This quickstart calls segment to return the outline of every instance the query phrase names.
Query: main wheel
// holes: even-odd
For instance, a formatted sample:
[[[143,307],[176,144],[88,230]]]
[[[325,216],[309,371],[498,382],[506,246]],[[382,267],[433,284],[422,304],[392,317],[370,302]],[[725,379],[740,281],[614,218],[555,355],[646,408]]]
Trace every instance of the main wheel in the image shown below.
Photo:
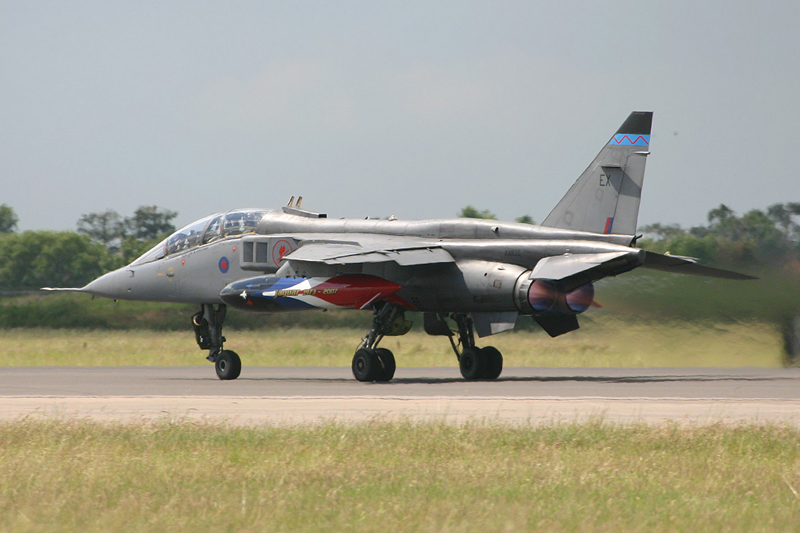
[[[388,382],[393,378],[396,368],[396,364],[394,356],[390,350],[382,348],[374,349],[380,363],[380,370],[375,380],[381,382]]]
[[[228,350],[222,350],[217,356],[215,363],[216,372],[220,380],[232,380],[239,377],[241,370],[241,361],[239,356],[235,352]]]
[[[503,365],[503,357],[499,350],[491,346],[488,346],[481,349],[482,354],[486,360],[486,365],[484,372],[483,379],[494,380],[498,378],[502,371]]]
[[[479,349],[475,347],[468,347],[463,350],[459,358],[459,364],[461,373],[464,378],[471,381],[481,379],[484,377],[486,367],[487,359],[483,352]]]
[[[354,376],[358,381],[367,382],[376,381],[382,368],[381,363],[375,350],[367,348],[359,348],[356,352],[353,358],[351,368]]]

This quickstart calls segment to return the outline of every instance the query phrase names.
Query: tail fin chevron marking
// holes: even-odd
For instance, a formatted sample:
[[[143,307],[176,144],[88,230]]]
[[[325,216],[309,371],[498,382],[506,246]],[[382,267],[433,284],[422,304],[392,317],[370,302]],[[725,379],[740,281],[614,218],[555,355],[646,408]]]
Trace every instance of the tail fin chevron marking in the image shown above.
[[[649,146],[650,135],[639,135],[632,139],[629,135],[625,134],[616,134],[610,142],[610,144],[623,145],[645,146]]]
[[[613,230],[615,234],[631,235],[635,234],[646,160],[649,146],[653,112],[632,112],[545,220],[542,226],[609,234]]]

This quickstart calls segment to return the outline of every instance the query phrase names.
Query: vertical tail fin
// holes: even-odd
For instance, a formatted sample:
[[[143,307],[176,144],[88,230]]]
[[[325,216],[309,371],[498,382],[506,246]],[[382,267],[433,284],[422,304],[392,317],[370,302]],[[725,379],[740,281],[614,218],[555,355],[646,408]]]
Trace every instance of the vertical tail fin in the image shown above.
[[[615,134],[603,148],[545,220],[543,226],[592,232],[597,233],[635,235],[646,160],[648,153],[653,112],[632,112]]]

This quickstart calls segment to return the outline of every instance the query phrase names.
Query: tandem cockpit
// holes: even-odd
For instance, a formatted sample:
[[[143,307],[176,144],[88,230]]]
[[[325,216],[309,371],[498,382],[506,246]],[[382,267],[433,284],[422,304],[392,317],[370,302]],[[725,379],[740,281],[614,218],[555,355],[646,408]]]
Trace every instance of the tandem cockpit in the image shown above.
[[[140,265],[162,259],[168,256],[230,237],[256,232],[261,221],[269,211],[261,209],[241,209],[222,213],[218,213],[196,221],[178,230],[134,261],[131,266]]]

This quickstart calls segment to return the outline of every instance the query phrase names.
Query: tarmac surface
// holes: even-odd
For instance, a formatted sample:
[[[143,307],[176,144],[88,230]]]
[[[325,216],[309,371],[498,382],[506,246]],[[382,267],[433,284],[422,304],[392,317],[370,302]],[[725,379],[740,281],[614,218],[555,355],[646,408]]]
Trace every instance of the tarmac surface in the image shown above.
[[[660,424],[668,421],[689,424],[730,423],[786,423],[800,426],[800,368],[774,369],[748,368],[507,368],[497,381],[465,382],[456,368],[399,368],[390,383],[357,383],[348,368],[303,367],[245,367],[239,380],[219,381],[212,366],[199,367],[0,367],[0,420],[16,420],[26,417],[91,419],[106,422],[145,422],[160,420],[222,422],[236,425],[301,424],[335,421],[344,423],[380,420],[443,421],[457,423],[476,421],[528,424],[581,421],[598,418],[607,422]]]

